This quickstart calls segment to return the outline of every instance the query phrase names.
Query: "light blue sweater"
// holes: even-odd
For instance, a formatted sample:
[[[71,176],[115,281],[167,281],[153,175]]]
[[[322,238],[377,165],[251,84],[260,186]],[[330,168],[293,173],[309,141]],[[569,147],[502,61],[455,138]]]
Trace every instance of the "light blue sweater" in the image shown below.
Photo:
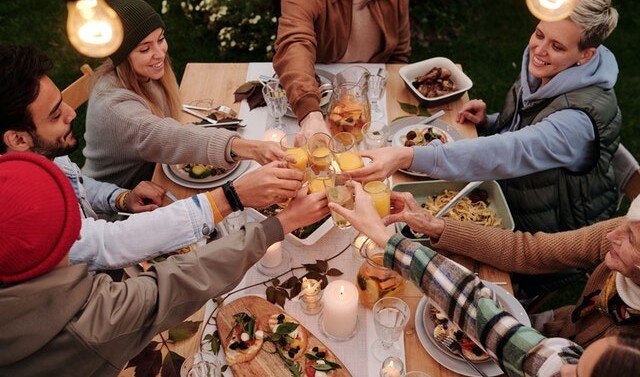
[[[564,167],[572,171],[579,171],[591,164],[590,158],[596,145],[593,126],[588,116],[580,110],[567,109],[555,112],[534,125],[513,131],[519,122],[516,115],[510,127],[505,127],[500,134],[474,139],[459,140],[453,143],[443,144],[437,140],[424,147],[414,147],[414,157],[410,170],[423,172],[434,178],[463,181],[486,180],[514,178],[554,168]],[[529,47],[524,50],[521,72],[522,89],[519,96],[524,104],[531,101],[555,97],[561,94],[593,85],[606,89],[612,89],[616,82],[618,73],[618,66],[614,56],[606,47],[600,46],[592,59],[584,65],[571,67],[559,73],[544,86],[539,89],[540,80],[528,74]],[[487,117],[490,124],[496,121],[497,113]]]

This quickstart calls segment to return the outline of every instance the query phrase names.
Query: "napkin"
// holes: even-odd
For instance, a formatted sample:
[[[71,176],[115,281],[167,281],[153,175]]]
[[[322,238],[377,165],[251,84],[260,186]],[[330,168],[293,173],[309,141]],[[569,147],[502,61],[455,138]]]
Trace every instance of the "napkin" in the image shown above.
[[[239,102],[246,99],[250,109],[251,110],[258,107],[267,106],[262,93],[263,84],[259,81],[250,81],[243,84],[234,91],[234,96],[235,102]]]

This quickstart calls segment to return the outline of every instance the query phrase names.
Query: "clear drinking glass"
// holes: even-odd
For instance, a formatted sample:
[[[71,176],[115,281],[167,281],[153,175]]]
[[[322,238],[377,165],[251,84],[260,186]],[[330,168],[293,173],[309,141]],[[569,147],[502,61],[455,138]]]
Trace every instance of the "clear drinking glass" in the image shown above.
[[[383,218],[390,214],[390,190],[388,184],[384,181],[371,181],[366,183],[363,187],[364,191],[370,196],[377,211],[380,217]]]
[[[372,121],[364,125],[362,130],[364,137],[364,143],[367,150],[371,150],[388,146],[388,139],[390,132],[389,128],[384,122],[378,121]]]
[[[333,159],[329,146],[331,140],[331,136],[325,133],[315,133],[307,140],[307,149],[310,160],[310,167],[317,173],[329,169]]]
[[[330,166],[323,170],[316,170],[313,165],[310,165],[305,172],[304,180],[307,185],[309,193],[313,193],[322,191],[325,192],[325,181],[328,185],[332,186],[333,184],[332,180],[335,173],[334,169]]]
[[[342,172],[346,172],[358,169],[364,166],[364,163],[359,153],[354,135],[348,132],[340,132],[332,137],[329,145],[330,149]]]
[[[286,154],[295,158],[297,162],[293,163],[289,163],[289,167],[305,172],[306,168],[307,168],[309,159],[306,147],[306,139],[304,136],[297,133],[288,133],[281,138],[280,143],[281,148]]]
[[[347,175],[337,173],[333,175],[333,179],[324,181],[326,195],[329,202],[335,203],[347,209],[353,210],[354,206],[354,200],[352,190],[346,184],[349,179]],[[351,227],[350,222],[342,216],[333,211],[331,211],[332,220],[337,227],[341,229],[347,229]]]
[[[284,127],[282,123],[282,118],[286,112],[288,104],[285,91],[280,85],[278,81],[267,81],[263,87],[262,92],[270,115],[274,117],[276,124],[274,128],[284,130]]]
[[[380,69],[376,75],[372,74],[368,76],[367,83],[367,95],[369,100],[371,104],[371,117],[374,119],[382,119],[384,115],[382,108],[378,102],[383,96],[386,89],[387,79],[387,71]]]
[[[375,327],[378,338],[373,346],[373,353],[377,360],[381,361],[390,356],[401,357],[400,350],[394,345],[398,340],[408,322],[410,315],[410,310],[408,304],[399,298],[393,297],[384,297],[377,301],[372,310],[374,318]]]

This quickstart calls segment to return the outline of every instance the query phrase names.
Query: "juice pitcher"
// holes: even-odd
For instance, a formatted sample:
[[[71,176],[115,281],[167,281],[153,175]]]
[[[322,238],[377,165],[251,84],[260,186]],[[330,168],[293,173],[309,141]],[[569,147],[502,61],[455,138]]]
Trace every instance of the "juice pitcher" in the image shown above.
[[[348,132],[354,135],[358,143],[363,139],[362,128],[371,118],[369,103],[367,97],[367,79],[369,72],[365,68],[357,66],[353,66],[337,74],[333,83],[333,91],[330,102],[327,121],[331,132],[334,135],[340,132]]]

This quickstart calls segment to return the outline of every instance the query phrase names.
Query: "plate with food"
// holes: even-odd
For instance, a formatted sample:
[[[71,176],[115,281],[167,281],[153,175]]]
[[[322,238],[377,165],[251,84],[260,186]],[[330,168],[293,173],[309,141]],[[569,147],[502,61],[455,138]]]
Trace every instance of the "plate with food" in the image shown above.
[[[437,340],[435,332],[445,332],[454,334],[463,348],[463,352],[485,373],[489,376],[496,376],[504,373],[496,363],[491,360],[484,350],[472,341],[452,324],[441,312],[433,307],[427,298],[423,297],[417,307],[415,319],[416,332],[423,347],[434,359],[447,368],[457,373],[468,376],[480,376],[477,372],[467,365],[462,358],[452,353]],[[482,281],[485,285],[496,293],[497,300],[504,309],[510,313],[519,321],[527,326],[531,324],[526,312],[514,296],[502,288],[490,282]]]
[[[467,91],[471,88],[473,84],[470,78],[455,64],[449,59],[442,57],[437,57],[425,60],[404,66],[399,70],[399,74],[404,81],[407,87],[417,98],[431,106],[435,106],[450,102],[459,98]]]
[[[392,146],[399,147],[406,146],[410,147],[415,146],[427,146],[431,141],[438,140],[443,143],[455,142],[455,138],[447,130],[453,129],[447,122],[438,119],[426,125],[422,124],[418,121],[413,122],[400,128],[396,127],[391,128],[395,131],[392,137]],[[406,169],[400,169],[401,171],[414,176],[427,177],[427,174]]]
[[[238,177],[248,169],[251,165],[251,161],[244,160],[237,163],[227,170],[214,167],[213,165],[188,163],[186,164],[162,164],[163,171],[168,178],[175,183],[182,186],[195,189],[207,189],[216,187],[221,185],[228,180],[232,180]]]
[[[290,376],[294,368],[299,376],[314,377],[323,372],[323,376],[336,377],[346,377],[351,375],[344,365],[334,353],[298,321],[280,308],[257,296],[245,296],[223,306],[216,316],[217,329],[220,336],[221,348],[224,352],[227,364],[235,377],[250,376]]]

